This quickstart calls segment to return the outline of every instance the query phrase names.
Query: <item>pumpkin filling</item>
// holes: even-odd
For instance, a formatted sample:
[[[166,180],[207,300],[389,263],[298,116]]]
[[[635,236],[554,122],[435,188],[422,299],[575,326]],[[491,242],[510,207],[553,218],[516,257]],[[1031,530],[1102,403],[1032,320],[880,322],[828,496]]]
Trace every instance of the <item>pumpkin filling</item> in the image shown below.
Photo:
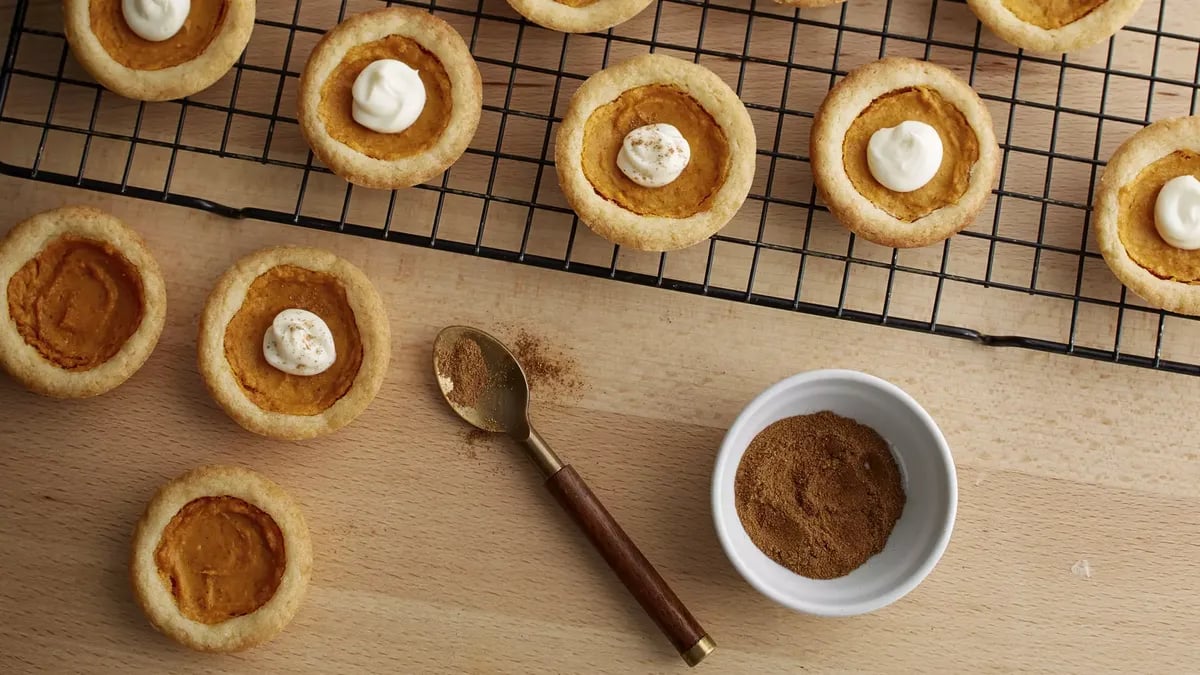
[[[638,215],[683,218],[708,210],[728,175],[731,151],[725,132],[699,102],[681,89],[672,85],[654,84],[629,89],[614,100],[596,109],[585,122],[582,151],[582,167],[585,175],[598,195]],[[674,181],[664,187],[644,187],[631,180],[620,170],[617,161],[625,136],[631,131],[648,124],[673,124],[687,141],[691,149],[691,157],[686,167]]]
[[[1162,239],[1155,226],[1155,211],[1158,195],[1165,183],[1180,176],[1191,175],[1200,180],[1200,154],[1181,149],[1150,164],[1119,191],[1117,226],[1120,239],[1130,257],[1140,266],[1160,278],[1183,283],[1200,283],[1200,250],[1186,250],[1175,248]]]
[[[221,30],[228,10],[228,0],[191,0],[190,10],[181,29],[172,37],[159,42],[147,40],[138,35],[130,28],[123,15],[122,0],[91,0],[89,7],[90,26],[102,48],[120,65],[136,70],[155,71],[177,66],[191,61],[201,55]]]
[[[144,311],[142,281],[137,269],[109,243],[68,235],[53,240],[11,277],[7,289],[9,314],[23,340],[49,361],[68,371],[85,371],[101,365],[117,354],[141,324]]]
[[[329,408],[350,390],[361,365],[363,356],[361,340],[354,313],[341,282],[332,275],[289,265],[280,265],[269,270],[255,279],[248,288],[244,301],[227,326],[224,339],[225,355],[235,378],[246,395],[254,404],[265,411],[296,415],[317,415]],[[326,370],[316,375],[293,375],[273,367],[264,356],[264,338],[276,315],[287,309],[302,309],[314,313],[325,322],[333,337],[337,360]]]
[[[451,82],[443,65],[437,57],[410,38],[394,35],[379,40],[355,46],[349,50],[322,87],[318,113],[327,133],[334,139],[367,156],[384,161],[397,160],[427,151],[437,143],[448,125],[453,103]],[[355,80],[368,65],[380,59],[391,59],[400,61],[417,71],[426,93],[425,104],[418,118],[410,127],[398,133],[379,133],[354,121],[352,91]]]
[[[1020,20],[1047,30],[1058,29],[1081,19],[1108,1],[1106,0],[1002,0],[1002,4]]]
[[[851,124],[843,142],[843,158],[846,174],[857,191],[882,210],[903,221],[913,222],[941,208],[958,202],[968,189],[972,170],[980,155],[980,148],[976,134],[962,113],[939,93],[929,87],[913,87],[893,91],[876,98]],[[905,121],[916,121],[931,125],[937,132],[943,145],[943,157],[937,172],[931,180],[923,186],[910,192],[898,192],[890,190],[877,181],[871,172],[868,159],[868,147],[871,137],[876,131],[897,126]]]
[[[180,611],[185,617],[204,624],[215,624],[256,611],[270,600],[278,588],[286,566],[286,556],[282,532],[270,515],[241,499],[229,496],[214,496],[195,499],[184,506],[166,526],[155,552],[155,559],[160,577],[173,596]]]

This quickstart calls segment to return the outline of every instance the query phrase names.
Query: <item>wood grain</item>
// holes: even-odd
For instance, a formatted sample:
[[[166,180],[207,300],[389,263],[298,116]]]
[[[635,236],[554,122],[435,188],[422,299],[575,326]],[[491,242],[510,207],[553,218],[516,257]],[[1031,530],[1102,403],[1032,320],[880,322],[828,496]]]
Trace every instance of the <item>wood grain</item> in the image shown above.
[[[584,387],[575,396],[537,401],[533,417],[548,440],[566,452],[721,647],[701,666],[717,672],[856,671],[1143,670],[1180,673],[1198,662],[1200,570],[1200,450],[1188,419],[1197,381],[1138,369],[823,319],[497,262],[250,221],[233,221],[172,207],[8,179],[0,180],[0,230],[31,213],[71,201],[108,208],[143,232],[168,274],[169,320],[160,345],[143,370],[111,394],[88,401],[52,403],[0,379],[0,601],[0,671],[109,671],[668,672],[685,666],[544,490],[536,469],[510,443],[477,439],[445,408],[428,373],[432,338],[444,324],[473,323],[509,339],[520,329],[536,332],[576,360]],[[942,563],[912,595],[877,614],[846,620],[810,619],[775,606],[741,580],[720,551],[709,514],[709,472],[723,431],[752,396],[786,375],[817,367],[853,367],[889,379],[912,393],[939,421],[956,456],[961,489],[958,526]],[[360,264],[384,294],[395,338],[392,368],[379,398],[354,425],[324,440],[286,444],[253,437],[225,417],[205,393],[195,368],[195,324],[208,288],[233,260],[259,247],[282,243],[324,246]],[[132,526],[157,485],[187,469],[208,462],[245,463],[279,482],[301,502],[312,529],[316,560],[312,589],[296,620],[275,642],[244,654],[218,658],[191,653],[156,635],[139,614],[128,590],[126,560]],[[1086,559],[1091,578],[1071,572]]]

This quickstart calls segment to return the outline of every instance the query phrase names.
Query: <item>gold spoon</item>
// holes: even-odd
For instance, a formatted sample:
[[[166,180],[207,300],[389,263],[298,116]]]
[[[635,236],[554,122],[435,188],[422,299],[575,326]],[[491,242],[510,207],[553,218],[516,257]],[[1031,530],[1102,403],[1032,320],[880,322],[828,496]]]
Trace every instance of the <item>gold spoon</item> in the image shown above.
[[[462,419],[482,430],[506,434],[521,444],[546,477],[545,486],[573,519],[642,607],[666,635],[689,666],[694,666],[714,650],[716,645],[573,468],[560,460],[529,422],[529,387],[527,378],[516,357],[499,341],[487,333],[471,327],[453,326],[441,330],[434,343],[434,372],[444,398]],[[462,341],[473,341],[479,348],[478,352],[462,349],[468,344]],[[473,360],[475,368],[464,368],[464,360]],[[465,358],[469,351],[474,358]]]

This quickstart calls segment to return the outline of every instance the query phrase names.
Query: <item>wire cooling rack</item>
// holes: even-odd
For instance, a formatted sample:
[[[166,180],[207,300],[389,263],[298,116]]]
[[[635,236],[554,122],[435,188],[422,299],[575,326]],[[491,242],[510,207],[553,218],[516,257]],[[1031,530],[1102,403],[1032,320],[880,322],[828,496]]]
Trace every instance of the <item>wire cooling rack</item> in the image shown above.
[[[1124,290],[1106,268],[1089,233],[1090,204],[1105,161],[1118,144],[1149,121],[1197,112],[1200,71],[1200,12],[1187,0],[1148,0],[1129,26],[1107,43],[1065,58],[1039,58],[1011,48],[982,28],[961,0],[854,0],[835,8],[800,11],[763,0],[661,0],[627,23],[602,34],[564,35],[523,22],[502,0],[441,0],[395,3],[431,9],[465,36],[483,74],[485,106],[480,128],[467,154],[438,181],[394,193],[353,188],[315,161],[298,132],[295,114],[298,77],[317,38],[345,16],[381,5],[377,0],[258,0],[256,33],[236,67],[214,87],[184,101],[148,104],[127,101],[98,87],[68,54],[57,0],[17,0],[0,77],[0,170],[5,174],[193,207],[233,217],[261,219],[464,253],[796,311],[1200,375],[1200,321],[1152,309]],[[580,82],[605,65],[650,50],[703,63],[733,85],[749,109],[758,134],[757,175],[749,198],[735,219],[708,243],[663,255],[622,250],[596,237],[573,216],[558,189],[552,160],[555,125]],[[999,184],[983,213],[970,229],[940,245],[898,252],[856,238],[838,225],[817,198],[807,157],[810,122],[825,93],[846,71],[885,55],[922,57],[949,66],[972,83],[992,112],[1004,154]]]

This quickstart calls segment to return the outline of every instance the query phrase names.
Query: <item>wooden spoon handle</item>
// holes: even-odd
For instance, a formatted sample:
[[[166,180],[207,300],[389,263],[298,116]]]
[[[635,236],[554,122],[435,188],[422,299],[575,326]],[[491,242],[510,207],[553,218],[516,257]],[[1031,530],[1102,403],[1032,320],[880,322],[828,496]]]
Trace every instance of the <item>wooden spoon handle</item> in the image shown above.
[[[577,524],[631,593],[670,640],[676,649],[690,665],[695,665],[716,646],[700,625],[603,505],[572,466],[566,465],[546,480],[546,487]]]

